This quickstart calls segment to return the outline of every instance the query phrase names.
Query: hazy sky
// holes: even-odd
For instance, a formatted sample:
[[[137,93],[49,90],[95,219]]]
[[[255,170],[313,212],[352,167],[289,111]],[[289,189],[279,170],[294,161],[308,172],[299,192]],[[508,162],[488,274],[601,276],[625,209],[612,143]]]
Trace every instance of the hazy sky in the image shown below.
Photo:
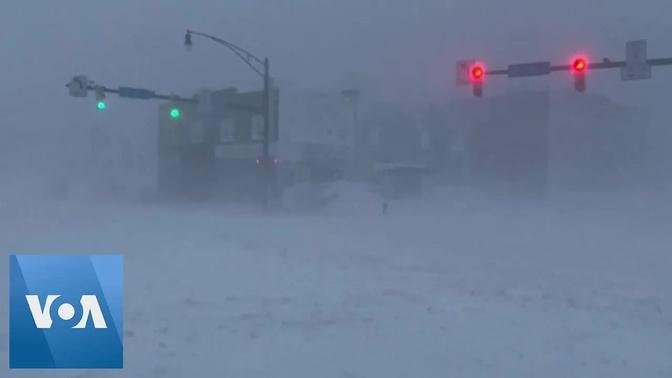
[[[535,0],[387,0],[206,0],[172,1],[140,0],[90,1],[5,0],[0,15],[0,42],[3,46],[0,97],[4,103],[0,127],[5,130],[54,128],[90,122],[101,122],[145,127],[153,122],[156,112],[155,103],[113,99],[103,121],[93,109],[93,101],[69,98],[64,84],[76,73],[83,73],[108,86],[130,85],[189,95],[202,86],[221,87],[233,84],[249,88],[259,85],[259,79],[232,54],[208,41],[196,39],[194,50],[187,54],[182,47],[185,27],[217,34],[271,59],[273,76],[285,87],[334,88],[358,83],[371,95],[416,103],[448,101],[452,97],[470,94],[454,90],[454,60],[463,57],[481,57],[493,68],[515,62],[551,59],[556,62],[566,62],[575,51],[585,51],[592,57],[623,58],[626,39],[648,38],[650,56],[672,56],[672,2],[668,0],[565,0],[557,1]],[[659,106],[666,115],[667,90],[672,84],[672,67],[656,69],[653,82],[620,83],[618,71],[597,73],[589,78],[589,89],[624,101]],[[569,88],[571,80],[559,73],[552,78],[532,79],[559,88]],[[511,80],[494,78],[488,82],[487,93],[496,93],[512,85]]]

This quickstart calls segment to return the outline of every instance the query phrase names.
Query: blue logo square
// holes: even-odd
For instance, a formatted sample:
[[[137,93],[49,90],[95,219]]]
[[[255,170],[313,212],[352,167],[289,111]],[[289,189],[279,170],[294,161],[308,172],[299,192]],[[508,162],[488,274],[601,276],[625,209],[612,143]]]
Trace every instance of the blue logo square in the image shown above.
[[[81,255],[63,256],[41,255],[11,255],[10,260],[10,355],[10,369],[58,369],[62,368],[77,369],[123,369],[123,257],[110,255]]]

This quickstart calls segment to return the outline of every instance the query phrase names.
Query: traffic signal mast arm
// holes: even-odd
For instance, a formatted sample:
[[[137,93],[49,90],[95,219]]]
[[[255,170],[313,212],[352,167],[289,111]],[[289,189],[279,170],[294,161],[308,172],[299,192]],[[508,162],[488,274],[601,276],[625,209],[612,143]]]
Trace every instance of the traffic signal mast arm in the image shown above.
[[[173,95],[168,95],[158,94],[153,91],[141,88],[121,87],[117,89],[110,89],[103,86],[103,90],[107,93],[113,93],[125,98],[148,99],[153,99],[168,100],[178,102],[197,103],[198,101],[193,98],[189,98]]]
[[[600,69],[609,69],[626,67],[626,61],[611,61],[607,59],[601,62],[594,62],[588,63],[587,68],[591,70]],[[531,63],[526,63],[522,64],[515,64],[506,69],[486,70],[485,74],[488,76],[509,76],[512,71],[512,67],[520,66],[529,64]],[[672,58],[657,58],[655,59],[648,59],[647,62],[650,66],[665,66],[672,65]],[[564,65],[550,66],[549,68],[549,72],[572,71],[572,67],[569,63]],[[522,76],[536,76],[539,74],[530,74],[528,75],[519,75]]]
[[[114,89],[92,83],[87,81],[83,83],[83,77],[76,77],[65,86],[72,90],[72,86],[79,86],[79,90],[83,93],[90,91],[101,91],[104,93],[113,93],[125,98],[146,99],[154,99],[167,100],[176,102],[197,103],[197,99],[171,95],[158,94],[154,91],[146,89],[129,87],[119,87],[118,89]],[[76,96],[79,97],[86,97],[84,96]]]
[[[471,86],[475,97],[483,97],[484,83],[488,76],[505,76],[512,78],[547,76],[554,72],[569,71],[574,79],[574,87],[577,92],[585,92],[587,88],[587,80],[590,70],[613,69],[620,69],[622,81],[643,80],[652,79],[652,67],[672,65],[672,58],[647,59],[647,40],[633,40],[626,43],[625,60],[615,61],[605,58],[601,61],[591,62],[584,56],[576,55],[566,64],[554,65],[549,61],[544,61],[513,64],[504,69],[486,69],[484,63],[473,59],[459,60],[456,65],[456,86]]]
[[[174,95],[166,95],[158,94],[151,90],[139,88],[125,87],[120,87],[117,89],[108,88],[104,86],[98,85],[82,76],[76,76],[66,85],[71,91],[71,96],[78,97],[86,97],[89,90],[96,92],[98,101],[104,103],[104,95],[108,93],[116,94],[124,98],[147,99],[157,99],[175,102],[192,103],[198,103],[200,97],[196,96],[192,98],[183,97]],[[243,103],[231,102],[227,102],[225,105],[233,109],[248,111],[252,113],[261,113],[265,110],[263,106],[257,106]]]

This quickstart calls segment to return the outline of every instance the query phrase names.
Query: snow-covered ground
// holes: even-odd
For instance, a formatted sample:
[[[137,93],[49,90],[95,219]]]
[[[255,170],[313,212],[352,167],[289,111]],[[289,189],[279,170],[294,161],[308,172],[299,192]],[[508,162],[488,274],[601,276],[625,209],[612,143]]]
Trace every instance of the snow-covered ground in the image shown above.
[[[380,214],[380,202],[372,195],[344,195],[322,212],[279,212],[269,215],[256,210],[209,204],[171,206],[159,204],[9,201],[0,205],[0,276],[6,277],[8,253],[120,253],[126,257],[125,332],[125,370],[117,371],[20,372],[7,370],[7,310],[0,311],[0,377],[19,377],[205,377],[381,377],[672,377],[672,202],[628,195],[554,197],[545,201],[507,200],[456,193],[432,194],[419,199],[392,202],[387,217]],[[7,279],[0,279],[0,306],[7,304]]]

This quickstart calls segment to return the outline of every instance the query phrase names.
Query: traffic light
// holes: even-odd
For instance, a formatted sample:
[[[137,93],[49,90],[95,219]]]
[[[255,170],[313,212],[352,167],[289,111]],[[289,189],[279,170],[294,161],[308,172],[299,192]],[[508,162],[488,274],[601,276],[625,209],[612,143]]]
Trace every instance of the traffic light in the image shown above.
[[[193,45],[191,32],[188,30],[185,35],[184,44],[185,48],[187,51],[191,51]]]
[[[587,87],[586,80],[586,74],[589,67],[589,62],[584,58],[580,57],[573,60],[571,66],[571,71],[574,77],[575,82],[574,85],[576,91],[581,93],[585,92]]]
[[[97,109],[101,111],[102,111],[106,110],[107,106],[105,99],[105,88],[101,86],[96,86],[95,89],[97,104]]]
[[[180,108],[174,107],[172,109],[171,107],[169,114],[171,119],[176,120],[180,118],[182,114]]]
[[[479,97],[483,97],[483,83],[486,73],[486,71],[483,65],[479,63],[475,63],[470,67],[469,71],[470,79],[472,83],[474,96]]]
[[[472,80],[477,81],[481,81],[483,78],[485,74],[483,67],[479,65],[474,65],[476,66],[472,67],[471,72]]]

